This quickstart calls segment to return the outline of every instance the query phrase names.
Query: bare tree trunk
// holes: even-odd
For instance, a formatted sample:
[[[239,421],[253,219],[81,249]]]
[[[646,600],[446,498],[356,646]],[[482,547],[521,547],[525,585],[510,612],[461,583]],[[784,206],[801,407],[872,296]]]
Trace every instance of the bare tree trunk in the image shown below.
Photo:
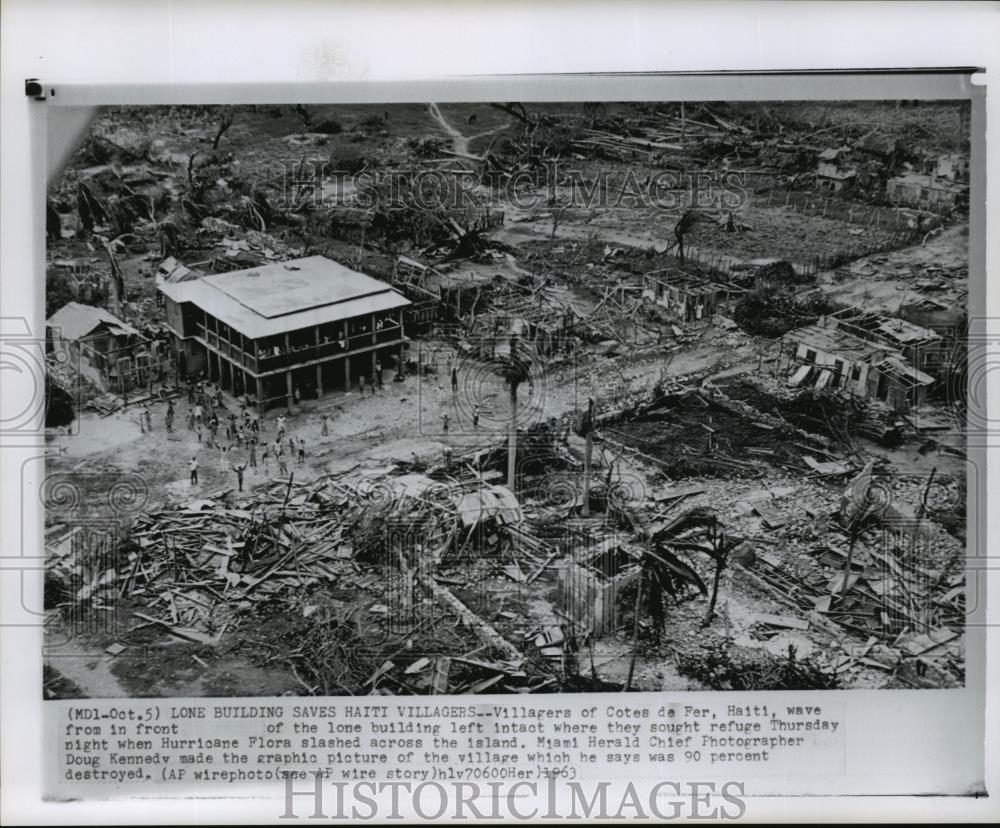
[[[234,119],[233,115],[227,113],[223,117],[213,141],[212,145],[213,151],[218,149],[220,141],[227,130],[232,126]]]
[[[713,583],[712,592],[707,612],[702,626],[708,626],[714,616],[721,576],[725,565],[721,561],[716,561]]]
[[[510,390],[510,416],[508,440],[508,463],[507,486],[511,491],[515,493],[516,477],[517,422],[517,415],[518,401],[517,397],[518,385],[512,382],[509,386]]]
[[[639,580],[634,615],[632,650],[630,661],[629,669],[624,689],[627,693],[631,688],[638,652],[639,642],[638,644],[639,624],[641,612],[641,606],[645,576],[645,572],[641,572]]]

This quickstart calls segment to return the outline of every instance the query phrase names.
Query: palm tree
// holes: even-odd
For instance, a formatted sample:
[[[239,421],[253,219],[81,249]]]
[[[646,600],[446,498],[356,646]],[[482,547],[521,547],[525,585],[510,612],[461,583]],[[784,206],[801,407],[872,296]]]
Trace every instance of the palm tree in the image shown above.
[[[652,535],[641,529],[646,541],[641,557],[633,624],[633,641],[632,652],[625,690],[630,690],[639,648],[638,636],[640,619],[643,614],[648,615],[657,631],[662,631],[666,618],[665,605],[667,598],[677,600],[682,591],[693,585],[702,595],[707,595],[707,587],[696,571],[673,551],[676,546],[691,538],[699,536],[715,519],[715,515],[707,509],[695,509],[686,511]]]
[[[706,554],[711,558],[714,564],[713,582],[711,595],[703,626],[707,626],[714,616],[718,593],[722,574],[728,564],[729,554],[736,548],[744,542],[744,538],[728,535],[716,516],[712,515],[707,524],[703,540],[683,540],[674,544],[674,548],[681,550]]]
[[[729,536],[713,511],[705,508],[693,508],[680,515],[647,539],[647,547],[643,549],[634,618],[632,655],[625,690],[630,690],[638,649],[639,616],[644,612],[650,617],[656,630],[661,633],[666,619],[665,604],[668,598],[676,602],[683,591],[692,585],[703,595],[708,595],[708,589],[698,573],[676,553],[681,552],[696,552],[707,554],[715,564],[712,589],[704,625],[709,623],[714,614],[722,574],[728,562],[729,554],[744,542],[745,538]]]

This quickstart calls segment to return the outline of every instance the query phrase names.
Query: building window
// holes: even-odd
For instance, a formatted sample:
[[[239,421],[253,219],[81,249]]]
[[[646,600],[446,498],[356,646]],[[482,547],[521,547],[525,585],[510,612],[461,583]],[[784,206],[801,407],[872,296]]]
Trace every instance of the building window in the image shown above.
[[[806,362],[812,363],[816,363],[817,353],[814,349],[806,349],[805,358]]]

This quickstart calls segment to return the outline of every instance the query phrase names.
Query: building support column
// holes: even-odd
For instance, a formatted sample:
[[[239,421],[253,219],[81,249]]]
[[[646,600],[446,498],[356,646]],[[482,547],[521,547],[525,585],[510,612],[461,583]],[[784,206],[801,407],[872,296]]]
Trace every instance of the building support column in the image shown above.
[[[293,404],[293,380],[291,371],[285,371],[286,385],[286,408],[290,411]]]
[[[344,357],[344,390],[348,393],[351,389],[350,355]]]
[[[316,385],[317,399],[321,399],[323,395],[322,368],[322,363],[318,362],[316,366]],[[317,358],[322,358],[320,351],[321,345],[320,329],[318,325],[314,327],[315,337],[315,342],[317,350]]]
[[[259,377],[255,379],[257,406],[258,414],[261,415],[264,413],[266,406],[263,391],[263,380]]]

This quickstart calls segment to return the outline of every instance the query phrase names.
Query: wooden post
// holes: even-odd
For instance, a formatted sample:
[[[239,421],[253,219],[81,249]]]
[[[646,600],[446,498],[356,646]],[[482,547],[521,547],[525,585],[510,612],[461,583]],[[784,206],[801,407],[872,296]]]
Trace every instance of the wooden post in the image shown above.
[[[317,362],[316,366],[316,381],[317,399],[322,398],[323,394],[322,369],[322,363]],[[315,334],[315,339],[317,351],[317,359],[322,358],[319,350],[322,344],[320,335],[319,326],[314,326]]]
[[[510,418],[508,440],[508,456],[507,487],[511,492],[516,493],[516,455],[517,433],[517,384],[512,381],[509,385],[510,395]]]
[[[589,504],[593,442],[593,431],[594,401],[592,397],[588,400],[588,408],[587,419],[585,423],[585,447],[583,481],[583,502],[581,508],[581,515],[587,518],[590,514],[590,508]]]

